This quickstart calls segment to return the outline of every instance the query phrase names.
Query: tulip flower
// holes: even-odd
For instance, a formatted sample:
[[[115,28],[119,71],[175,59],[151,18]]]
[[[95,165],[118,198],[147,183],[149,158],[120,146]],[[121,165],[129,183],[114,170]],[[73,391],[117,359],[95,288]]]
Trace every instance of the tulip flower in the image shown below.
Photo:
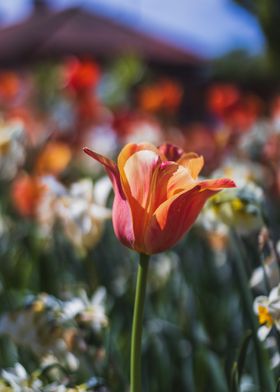
[[[145,294],[148,270],[149,255],[167,250],[178,242],[184,234],[193,224],[207,199],[224,188],[230,188],[235,186],[233,181],[226,179],[209,180],[201,181],[198,176],[203,166],[203,157],[193,153],[186,153],[181,149],[170,144],[165,144],[157,148],[151,144],[142,143],[140,144],[127,144],[122,150],[119,155],[117,164],[111,160],[86,148],[85,152],[104,166],[112,182],[115,194],[113,209],[113,223],[115,234],[124,245],[140,253],[140,261],[138,267],[131,344],[131,361],[130,366],[131,392],[141,392],[141,341]]]
[[[228,179],[204,180],[199,180],[198,176],[203,166],[203,157],[192,153],[186,153],[178,147],[168,144],[163,145],[157,148],[150,144],[144,143],[140,144],[127,144],[119,154],[117,163],[86,148],[85,152],[104,166],[113,184],[115,195],[113,207],[113,225],[116,236],[124,245],[141,253],[148,255],[164,251],[175,245],[190,228],[196,219],[207,199],[224,188],[230,188],[235,186],[234,182]]]

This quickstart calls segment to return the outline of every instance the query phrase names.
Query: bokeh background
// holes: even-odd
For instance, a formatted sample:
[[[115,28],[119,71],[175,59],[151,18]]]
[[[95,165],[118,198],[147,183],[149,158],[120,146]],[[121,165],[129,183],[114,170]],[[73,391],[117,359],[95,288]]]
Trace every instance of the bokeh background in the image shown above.
[[[272,0],[175,0],[133,0],[35,1],[14,0],[0,3],[0,369],[0,391],[76,391],[129,392],[129,356],[137,255],[122,246],[114,235],[111,222],[112,190],[102,168],[82,152],[84,145],[115,160],[125,143],[146,141],[158,145],[166,141],[204,156],[205,165],[201,174],[205,177],[228,177],[234,179],[238,188],[220,193],[208,202],[194,227],[174,249],[152,257],[148,283],[143,342],[143,392],[171,392],[276,391],[280,360],[279,350],[280,302],[279,282],[280,216],[280,5]],[[268,297],[274,287],[274,297]]]

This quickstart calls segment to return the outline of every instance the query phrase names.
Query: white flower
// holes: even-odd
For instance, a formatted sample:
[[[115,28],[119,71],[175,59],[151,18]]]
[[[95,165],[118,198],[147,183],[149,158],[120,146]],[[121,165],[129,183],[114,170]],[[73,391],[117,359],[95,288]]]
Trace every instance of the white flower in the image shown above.
[[[244,187],[230,189],[220,193],[211,198],[206,205],[206,209],[208,208],[212,210],[212,215],[219,221],[230,227],[234,227],[240,234],[245,234],[249,231],[258,230],[263,226],[262,209],[263,193],[262,189],[252,182],[248,182]]]
[[[205,230],[215,229],[222,226],[218,223],[223,223],[227,227],[224,231],[228,230],[229,227],[233,227],[241,234],[245,234],[253,230],[258,230],[264,225],[262,214],[262,205],[264,201],[264,193],[262,188],[256,184],[264,182],[263,173],[259,167],[231,159],[224,163],[222,167],[213,173],[213,177],[227,177],[235,181],[237,187],[225,190],[209,199],[206,205],[200,221],[204,220],[208,225]]]
[[[6,123],[0,121],[0,178],[5,179],[9,179],[13,178],[16,174],[20,165],[24,162],[25,156],[25,146],[24,127],[22,122],[18,120],[14,120]]]
[[[97,126],[95,126],[89,129],[83,142],[84,145],[89,147],[103,155],[108,157],[112,157],[116,154],[118,146],[117,134],[111,125],[111,119],[109,121]],[[100,164],[93,160],[89,160],[84,152],[81,152],[80,157],[80,163],[86,170],[90,170],[90,173],[94,172],[96,174],[102,171]],[[110,112],[107,116],[111,117]]]
[[[280,354],[278,350],[278,348],[277,339],[273,336],[269,336],[264,343],[264,347],[268,350],[270,359],[270,364],[272,369],[277,368],[280,364]]]
[[[269,136],[273,133],[273,127],[270,122],[265,120],[266,121],[259,121],[255,123],[252,127],[249,132],[247,132],[240,138],[239,143],[239,148],[244,154],[244,151],[246,155],[249,154],[249,156],[255,158],[259,158],[261,154],[263,147],[267,141]]]
[[[128,128],[129,128],[126,136],[124,139],[124,144],[131,143],[139,143],[144,140],[150,143],[157,145],[161,143],[163,138],[161,129],[159,125],[156,121],[148,119],[137,119],[139,120],[132,121]]]
[[[216,170],[212,173],[212,178],[221,177],[227,177],[231,179],[235,182],[238,189],[250,186],[251,192],[254,192],[255,197],[259,199],[262,198],[263,193],[261,188],[254,186],[257,184],[263,184],[265,179],[265,175],[266,175],[262,166],[255,163],[250,163],[250,161],[230,157],[224,161],[220,168]]]
[[[50,236],[55,222],[60,221],[65,234],[77,249],[83,252],[92,247],[98,242],[103,232],[104,222],[111,217],[111,210],[105,207],[111,188],[111,182],[107,177],[103,177],[94,184],[88,179],[84,179],[72,184],[68,190],[54,179],[49,177],[44,180],[46,189],[39,203],[37,210],[37,217],[41,228],[41,232],[47,236]]]
[[[153,256],[153,262],[151,263],[150,276],[150,287],[152,290],[156,290],[160,289],[165,286],[169,279],[172,273],[178,264],[178,255],[173,252],[169,252],[167,253],[161,253],[158,255]]]
[[[72,319],[76,317],[83,323],[91,326],[95,331],[99,332],[100,330],[108,325],[108,320],[105,311],[106,288],[100,287],[93,295],[91,299],[88,298],[85,291],[82,291],[80,297],[70,300],[64,303],[63,310],[63,316],[67,319]]]
[[[42,382],[38,379],[32,380],[30,376],[29,376],[24,368],[20,363],[16,363],[14,367],[10,369],[6,370],[2,370],[1,374],[1,378],[11,387],[14,392],[41,392]]]
[[[258,296],[255,300],[253,306],[255,312],[258,316],[261,326],[258,331],[258,335],[261,340],[265,340],[274,325],[280,332],[280,285],[277,286],[273,288],[270,293],[268,297],[266,296]]]
[[[273,257],[269,257],[264,265],[265,266],[260,266],[254,270],[250,280],[250,286],[253,288],[258,289],[263,291],[265,288],[265,279],[267,279],[271,287],[273,287],[279,283],[280,279],[280,274],[278,265],[277,260]]]
[[[84,251],[93,246],[99,241],[103,231],[105,221],[111,217],[111,210],[105,207],[105,204],[111,189],[111,184],[108,178],[103,178],[97,182],[94,187],[90,180],[85,179],[73,184],[67,194],[57,199],[56,204],[56,212],[61,222],[66,235],[75,246],[82,251]]]
[[[57,181],[54,177],[50,176],[45,176],[47,177],[42,177],[41,182],[44,187],[43,193],[39,201],[37,208],[36,215],[41,235],[45,238],[50,237],[52,232],[53,227],[57,218],[56,207],[56,203],[59,197],[61,197],[66,194],[67,191],[65,187]]]

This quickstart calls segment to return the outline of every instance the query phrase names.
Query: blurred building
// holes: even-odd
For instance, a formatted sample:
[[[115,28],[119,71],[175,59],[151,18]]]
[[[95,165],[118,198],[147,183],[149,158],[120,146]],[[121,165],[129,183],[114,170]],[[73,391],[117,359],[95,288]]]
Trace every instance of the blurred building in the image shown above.
[[[77,7],[56,11],[51,10],[44,1],[35,1],[34,6],[34,11],[31,16],[19,23],[0,29],[0,67],[11,66],[49,58],[57,58],[70,55],[91,55],[96,58],[103,59],[111,58],[117,55],[131,53],[138,55],[150,64],[157,65],[164,65],[170,67],[185,67],[198,65],[201,61],[194,53],[176,46],[161,39],[153,37],[105,17]]]
[[[50,8],[45,0],[34,0],[34,6],[33,13],[27,18],[17,23],[0,28],[0,68],[16,68],[33,64],[42,61],[59,59],[70,56],[91,57],[101,62],[111,60],[123,54],[132,54],[140,57],[154,71],[157,76],[161,75],[177,79],[188,92],[184,98],[185,104],[181,107],[188,108],[188,112],[193,114],[195,119],[200,114],[196,112],[201,110],[201,83],[204,79],[206,61],[191,51],[165,40],[135,29],[127,25],[86,9],[78,7],[69,8],[57,11]]]

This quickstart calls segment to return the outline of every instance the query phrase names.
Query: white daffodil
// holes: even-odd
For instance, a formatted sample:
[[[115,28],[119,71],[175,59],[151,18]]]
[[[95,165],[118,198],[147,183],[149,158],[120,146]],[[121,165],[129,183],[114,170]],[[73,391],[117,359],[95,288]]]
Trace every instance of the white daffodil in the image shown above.
[[[238,189],[246,187],[251,184],[263,184],[266,174],[262,166],[255,163],[251,163],[246,160],[238,159],[231,157],[224,161],[220,167],[212,173],[212,178],[221,177],[226,177],[230,178],[235,182]],[[251,190],[258,199],[262,197],[262,189],[254,187]]]
[[[160,289],[164,287],[168,281],[174,270],[178,264],[178,257],[176,253],[172,252],[166,253],[161,253],[153,257],[153,263],[151,263],[150,276],[150,289],[155,291]]]
[[[42,177],[41,182],[43,186],[43,192],[38,204],[36,212],[37,222],[38,220],[41,235],[46,239],[51,237],[52,230],[55,223],[57,219],[56,206],[57,200],[65,195],[67,191],[65,187],[60,183],[52,176],[45,176],[47,177]]]
[[[228,189],[210,198],[205,207],[202,215],[199,221],[208,231],[222,232],[227,232],[231,226],[240,234],[245,234],[254,230],[258,230],[263,226],[262,209],[262,204],[264,201],[264,193],[262,188],[258,184],[263,183],[264,175],[261,168],[248,164],[248,162],[244,163],[232,159],[225,161],[221,168],[212,173],[212,177],[227,177],[232,179],[236,183],[237,187],[232,189]]]
[[[50,236],[55,222],[60,221],[65,234],[77,249],[83,252],[92,247],[99,241],[103,231],[105,221],[111,217],[111,210],[105,207],[111,188],[111,183],[107,177],[103,177],[94,184],[88,179],[84,179],[72,184],[68,190],[61,184],[51,177],[46,177],[43,182],[47,186],[40,200],[37,210],[37,218],[41,228],[41,233],[46,236]]]
[[[106,291],[102,286],[93,295],[90,300],[84,291],[80,296],[72,298],[65,302],[45,293],[38,294],[37,296],[27,296],[25,307],[16,311],[2,314],[0,318],[0,335],[9,336],[14,343],[22,347],[27,347],[31,349],[35,356],[39,358],[41,362],[47,364],[47,361],[57,362],[58,361],[74,371],[79,367],[79,355],[88,350],[88,344],[85,338],[85,331],[90,331],[99,334],[108,324],[108,319],[105,312],[105,305]],[[91,349],[96,350],[101,349],[92,345]]]
[[[277,261],[275,257],[271,256],[272,257],[267,258],[265,262],[264,266],[260,266],[255,269],[250,279],[250,287],[261,291],[262,293],[265,289],[265,280],[267,280],[271,288],[272,287],[273,287],[279,283],[280,279],[280,274],[278,265]]]
[[[1,375],[1,379],[11,387],[13,392],[37,392],[41,391],[42,383],[38,378],[33,380],[27,373],[24,367],[19,363],[15,363],[14,367],[6,370],[2,370]],[[0,386],[0,390],[7,391],[11,391],[7,386],[5,390]]]
[[[139,143],[144,140],[150,143],[158,145],[162,143],[163,138],[163,134],[159,124],[155,120],[148,119],[142,118],[144,119],[137,119],[131,122],[128,126],[128,130],[126,135],[124,139],[124,143]]]
[[[265,340],[274,325],[280,332],[280,285],[273,288],[270,293],[268,297],[266,296],[258,296],[255,300],[253,305],[255,313],[258,315],[259,322],[261,326],[258,331],[258,335],[261,340]]]
[[[14,120],[6,123],[0,121],[0,178],[5,179],[9,179],[13,178],[16,174],[19,166],[24,162],[25,156],[25,146],[24,127],[22,122],[18,120]]]
[[[239,139],[238,146],[242,154],[254,158],[258,158],[261,156],[263,147],[266,143],[269,136],[273,134],[274,130],[274,126],[270,123],[272,122],[265,120],[255,122],[249,132],[244,133],[244,135]]]
[[[107,178],[103,178],[94,185],[90,180],[84,179],[72,184],[68,193],[57,199],[56,204],[56,213],[61,222],[66,235],[69,239],[79,250],[84,251],[93,246],[99,241],[103,231],[105,221],[111,217],[111,210],[105,207],[108,196],[111,189],[111,185]]]
[[[241,234],[245,234],[253,230],[258,230],[263,226],[262,209],[261,205],[263,200],[263,190],[253,182],[248,182],[244,187],[231,189],[216,195],[210,199],[205,208],[212,210],[212,213],[215,218],[229,227],[233,227]]]
[[[63,308],[63,315],[66,320],[76,318],[84,324],[90,325],[92,329],[98,332],[103,328],[108,325],[108,320],[105,311],[106,288],[100,287],[93,295],[91,299],[89,299],[85,291],[82,291],[80,297],[76,297],[70,300],[65,302]]]
[[[105,114],[108,120],[101,124],[94,126],[87,131],[84,139],[83,140],[83,145],[88,146],[103,155],[112,158],[116,155],[118,147],[118,139],[116,131],[113,129],[111,124],[113,116],[110,112],[106,110]],[[88,159],[85,153],[82,150],[78,157],[79,161],[79,165],[83,167],[87,172],[92,173],[98,174],[102,172],[101,166],[96,161]]]

